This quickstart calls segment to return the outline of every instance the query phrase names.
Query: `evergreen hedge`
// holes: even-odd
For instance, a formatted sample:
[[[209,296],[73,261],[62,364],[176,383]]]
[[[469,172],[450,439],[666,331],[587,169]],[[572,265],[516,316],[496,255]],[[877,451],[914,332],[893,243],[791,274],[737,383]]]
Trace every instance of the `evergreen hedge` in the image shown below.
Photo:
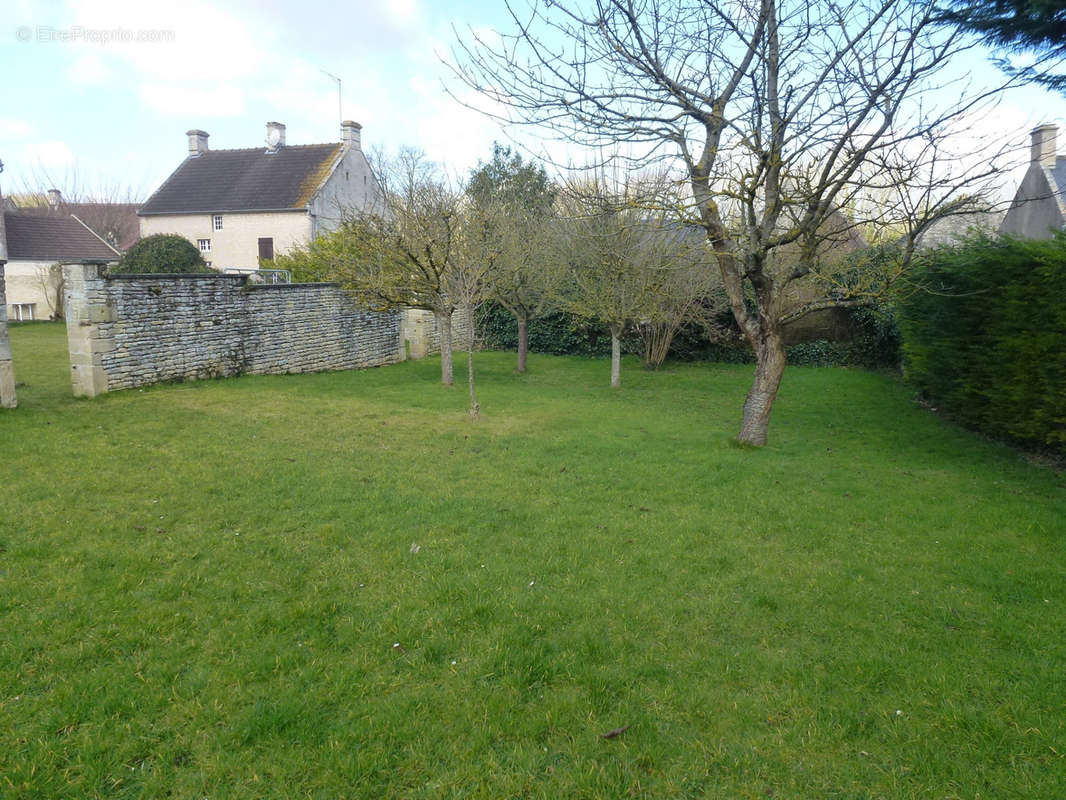
[[[793,365],[816,366],[852,366],[873,369],[897,369],[900,362],[900,335],[890,308],[857,308],[850,312],[857,331],[855,339],[850,342],[819,341],[794,345],[787,349],[788,362]],[[529,322],[529,351],[551,354],[608,357],[611,350],[610,334],[606,326],[561,311]],[[679,361],[709,361],[725,363],[754,363],[754,355],[737,333],[735,341],[722,343],[709,340],[701,326],[683,326],[671,345],[669,359]],[[489,303],[478,311],[478,328],[483,344],[487,349],[512,350],[517,349],[517,324],[513,316],[500,305]],[[623,351],[632,354],[641,353],[641,343],[636,336],[630,334],[622,339]],[[723,326],[735,326],[727,309],[716,320]]]
[[[1066,235],[1060,234],[1050,240],[1036,241],[1002,238],[976,237],[956,247],[939,249],[922,257],[915,266],[912,290],[898,300],[906,375],[929,403],[962,424],[992,436],[1066,453]]]

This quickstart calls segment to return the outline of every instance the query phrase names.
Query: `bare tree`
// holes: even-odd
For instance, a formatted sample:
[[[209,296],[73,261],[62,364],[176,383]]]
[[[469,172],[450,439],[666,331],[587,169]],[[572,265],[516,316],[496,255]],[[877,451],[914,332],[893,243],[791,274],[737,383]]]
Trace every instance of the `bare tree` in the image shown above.
[[[460,250],[447,276],[448,296],[452,299],[467,325],[468,385],[470,405],[469,412],[473,421],[480,420],[480,405],[477,399],[475,380],[474,357],[476,341],[475,311],[492,295],[493,277],[503,261],[515,261],[522,235],[520,229],[508,215],[508,204],[497,198],[482,197],[479,201],[472,201],[469,195],[462,208]]]
[[[958,193],[977,194],[998,170],[994,161],[972,152],[977,143],[969,138],[952,153],[952,136],[994,96],[953,78],[954,60],[974,46],[972,41],[937,24],[933,4],[911,0],[732,0],[728,3],[697,0],[595,0],[581,10],[555,3],[509,6],[516,30],[498,37],[473,33],[459,40],[453,59],[456,76],[497,104],[505,120],[544,126],[576,143],[609,149],[636,162],[674,167],[687,186],[690,212],[713,248],[732,312],[756,356],[756,373],[745,403],[739,441],[759,446],[766,442],[771,410],[786,366],[782,326],[793,284],[826,274],[819,260],[829,218],[850,206],[872,181],[897,188],[896,203],[862,209],[869,217],[854,224],[904,225],[907,239],[899,249],[899,269],[905,269],[916,236],[937,217],[960,210]],[[867,303],[875,280],[858,291],[828,291],[802,308],[788,310],[794,317],[830,305]],[[795,247],[794,258],[781,257],[785,246]]]
[[[462,194],[421,152],[405,149],[396,158],[379,164],[376,171],[385,191],[382,209],[350,209],[336,231],[317,237],[306,246],[276,260],[281,267],[293,269],[305,279],[337,280],[366,307],[377,309],[410,307],[433,312],[440,336],[442,384],[453,385],[452,316],[457,306],[449,281],[461,258]]]
[[[48,308],[48,318],[53,319],[64,319],[64,290],[65,286],[63,275],[62,266],[58,263],[37,268],[32,278],[34,284],[44,298]]]
[[[95,233],[115,248],[123,252],[139,239],[139,220],[136,214],[143,193],[130,186],[118,183],[103,184],[91,189],[85,188],[77,172],[73,171],[58,175],[42,166],[30,172],[17,192],[10,197],[21,213],[67,216],[73,214]]]
[[[549,229],[556,192],[543,167],[496,143],[491,161],[480,163],[470,176],[467,192],[475,206],[492,212],[480,214],[486,224],[503,226],[496,236],[503,247],[497,251],[494,269],[486,276],[493,299],[509,311],[516,319],[518,332],[517,372],[524,373],[527,367],[529,321],[541,317],[552,309],[552,287],[549,279],[554,273],[543,268],[545,239]]]
[[[683,277],[694,275],[693,265],[703,263],[707,247],[702,239],[694,242],[683,225],[648,207],[646,183],[639,181],[613,181],[603,175],[570,184],[560,200],[551,260],[556,279],[557,304],[571,313],[607,324],[612,338],[611,386],[620,387],[621,338],[628,329],[642,322],[665,322],[667,306],[687,303],[691,298],[681,296],[690,288],[697,296],[703,293],[705,281],[690,282]]]

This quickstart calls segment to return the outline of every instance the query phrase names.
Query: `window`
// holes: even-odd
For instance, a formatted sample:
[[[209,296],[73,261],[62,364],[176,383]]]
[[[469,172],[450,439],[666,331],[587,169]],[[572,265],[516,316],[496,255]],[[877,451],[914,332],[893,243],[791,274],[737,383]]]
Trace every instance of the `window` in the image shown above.
[[[218,231],[223,230],[223,219],[222,215],[218,214],[213,215],[213,230]]]
[[[267,238],[259,238],[258,243],[259,257],[260,261],[268,260],[272,260],[274,257],[273,237],[269,237]]]
[[[211,239],[198,239],[198,246],[201,253],[206,253],[211,252]]]
[[[31,321],[35,319],[35,304],[12,304],[12,319],[16,321]]]

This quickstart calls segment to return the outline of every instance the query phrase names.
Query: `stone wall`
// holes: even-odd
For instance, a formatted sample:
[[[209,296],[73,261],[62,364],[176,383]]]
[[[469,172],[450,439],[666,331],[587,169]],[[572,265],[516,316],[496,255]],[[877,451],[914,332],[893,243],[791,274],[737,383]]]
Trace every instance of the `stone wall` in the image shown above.
[[[99,265],[68,265],[64,266],[66,315],[74,395],[91,397],[106,392],[165,381],[249,374],[278,374],[350,369],[395,363],[404,359],[400,314],[358,311],[336,284],[256,285],[243,275],[101,275]]]
[[[403,336],[411,359],[419,359],[432,354],[439,354],[441,341],[439,325],[433,312],[410,308],[405,310],[403,322]],[[452,345],[454,351],[466,350],[470,331],[470,321],[468,315],[458,309],[452,315]]]
[[[15,408],[17,404],[14,375],[7,324],[5,289],[5,263],[0,259],[0,408]],[[3,235],[2,223],[0,223],[0,241]]]

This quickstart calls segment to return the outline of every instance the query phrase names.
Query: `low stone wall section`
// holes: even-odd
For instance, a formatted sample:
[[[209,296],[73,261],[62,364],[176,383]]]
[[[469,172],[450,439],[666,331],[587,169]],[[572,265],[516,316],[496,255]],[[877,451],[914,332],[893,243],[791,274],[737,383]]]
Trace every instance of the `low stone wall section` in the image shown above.
[[[81,264],[64,266],[66,313],[74,395],[88,396],[165,381],[252,374],[280,374],[352,369],[395,363],[404,359],[400,312],[362,312],[336,284],[254,284],[247,275],[103,275],[98,265]]]
[[[441,332],[435,315],[430,311],[409,308],[404,312],[403,333],[411,359],[417,359],[441,353]],[[464,350],[468,347],[471,321],[468,315],[463,310],[456,310],[451,317],[453,351]]]
[[[7,324],[5,286],[5,263],[0,259],[0,408],[13,408],[17,407],[17,401],[11,351]],[[0,238],[3,234],[2,221],[0,221]],[[0,258],[4,253],[0,251]]]

